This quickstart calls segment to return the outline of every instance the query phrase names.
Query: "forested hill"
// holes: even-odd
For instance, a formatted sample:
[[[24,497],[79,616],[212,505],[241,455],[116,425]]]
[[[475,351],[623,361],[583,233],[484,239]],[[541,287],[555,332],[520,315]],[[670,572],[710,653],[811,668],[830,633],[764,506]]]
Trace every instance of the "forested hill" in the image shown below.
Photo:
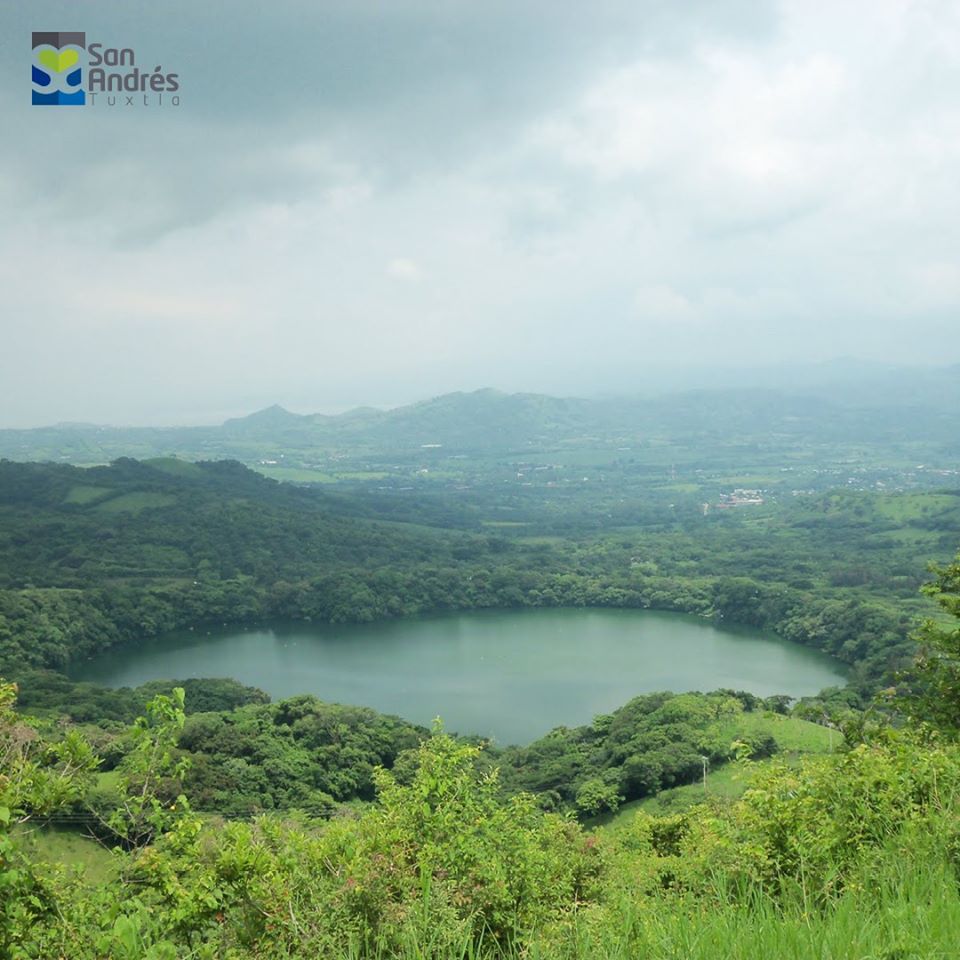
[[[409,611],[408,606],[371,609],[363,590],[341,581],[348,571],[417,568],[427,563],[446,568],[489,547],[489,539],[396,523],[380,523],[353,515],[363,508],[349,499],[283,485],[230,461],[191,463],[170,459],[144,462],[122,459],[107,467],[81,469],[64,465],[0,462],[0,661],[54,666],[120,641],[198,622],[239,622],[275,611],[291,613],[289,600],[301,587],[326,606],[298,608],[293,615],[331,620],[364,619]]]
[[[762,514],[661,510],[635,517],[634,525],[580,537],[506,536],[496,526],[454,527],[459,501],[422,497],[416,511],[391,495],[301,488],[271,481],[234,462],[191,463],[169,458],[144,462],[122,459],[107,468],[0,462],[0,671],[17,680],[30,668],[59,668],[123,642],[136,642],[171,630],[208,624],[243,624],[275,619],[323,622],[364,622],[428,612],[497,608],[596,606],[673,610],[771,630],[792,641],[817,647],[855,666],[851,689],[867,694],[881,684],[913,654],[907,635],[919,607],[913,598],[925,572],[916,552],[956,539],[958,499],[954,494],[820,496]],[[889,537],[890,526],[901,529],[905,540]],[[835,553],[838,541],[845,545],[842,564]],[[379,511],[390,520],[371,519]]]
[[[383,564],[404,556],[412,562],[449,557],[454,544],[462,545],[463,537],[414,531],[397,524],[376,524],[346,513],[358,508],[343,498],[280,484],[231,461],[191,463],[172,459],[143,462],[123,458],[108,467],[81,469],[65,465],[0,463],[0,508],[5,520],[0,538],[0,587],[82,587],[119,583],[226,580],[245,575],[267,582],[302,576],[306,570],[339,565]]]

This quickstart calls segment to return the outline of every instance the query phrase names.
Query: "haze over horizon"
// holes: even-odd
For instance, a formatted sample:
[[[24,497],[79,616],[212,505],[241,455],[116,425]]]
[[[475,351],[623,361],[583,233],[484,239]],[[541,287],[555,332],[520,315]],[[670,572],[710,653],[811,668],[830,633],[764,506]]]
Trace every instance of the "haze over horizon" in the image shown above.
[[[951,386],[960,376],[960,365],[935,365],[907,367],[859,361],[852,358],[839,358],[819,364],[797,365],[785,364],[754,368],[695,368],[682,371],[661,371],[642,380],[633,390],[580,392],[570,391],[554,394],[528,390],[503,390],[487,386],[456,389],[442,393],[417,395],[392,402],[351,404],[347,406],[322,408],[298,407],[275,401],[256,407],[244,407],[175,418],[166,415],[163,408],[157,407],[149,421],[129,422],[121,420],[87,421],[70,419],[18,427],[0,426],[0,431],[74,427],[119,429],[201,427],[219,427],[230,421],[244,420],[268,412],[277,411],[299,417],[335,417],[363,411],[397,412],[449,399],[490,394],[502,397],[540,397],[562,400],[587,401],[650,399],[656,402],[671,397],[688,398],[704,392],[716,394],[719,399],[747,391],[771,392],[809,399],[831,395],[840,398],[847,392],[849,402],[887,405],[912,394],[925,392],[935,386],[930,377],[936,377],[941,391],[946,381],[950,398],[957,394]]]
[[[854,0],[839,7],[804,0],[700,0],[682,5],[606,0],[591,5],[413,0],[372,8],[341,0],[277,0],[267,22],[247,0],[225,7],[177,1],[139,8],[111,0],[88,6],[40,0],[0,12],[0,123],[17,134],[0,141],[0,316],[0,427],[31,427],[67,421],[138,425],[207,424],[276,404],[300,412],[336,412],[362,405],[392,407],[448,392],[482,387],[565,396],[633,393],[735,380],[741,372],[825,363],[844,356],[866,364],[925,367],[960,363],[960,270],[954,254],[960,242],[960,7],[944,0]],[[141,65],[180,73],[182,105],[48,109],[30,107],[26,74],[31,30],[85,30],[89,42],[135,49]]]

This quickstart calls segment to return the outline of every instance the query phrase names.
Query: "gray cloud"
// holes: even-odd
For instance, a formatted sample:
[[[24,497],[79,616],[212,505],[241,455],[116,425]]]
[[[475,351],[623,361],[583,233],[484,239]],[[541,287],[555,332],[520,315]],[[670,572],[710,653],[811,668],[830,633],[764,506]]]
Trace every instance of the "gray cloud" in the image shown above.
[[[71,419],[137,422],[201,419],[276,401],[306,410],[403,401],[444,390],[479,386],[572,392],[635,388],[645,369],[826,359],[841,354],[918,363],[960,361],[960,338],[953,335],[959,299],[960,116],[953,97],[960,61],[960,18],[954,4],[917,0],[852,0],[841,8],[808,0],[707,3],[401,2],[384,4],[277,2],[266,13],[242,3],[131,5],[109,0],[88,8],[45,1],[5,14],[0,66],[0,123],[18,134],[0,141],[0,295],[5,349],[0,356],[0,418],[5,426]],[[181,107],[30,108],[25,93],[29,31],[78,28],[182,74]]]

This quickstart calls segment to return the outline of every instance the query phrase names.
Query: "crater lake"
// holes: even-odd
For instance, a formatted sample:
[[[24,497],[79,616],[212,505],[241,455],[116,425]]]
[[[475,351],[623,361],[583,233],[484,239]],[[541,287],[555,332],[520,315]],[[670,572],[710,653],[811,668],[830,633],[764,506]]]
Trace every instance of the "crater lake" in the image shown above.
[[[784,693],[798,698],[847,681],[844,665],[830,656],[751,629],[715,624],[695,616],[646,610],[564,608],[515,611],[487,611],[425,616],[358,625],[274,623],[266,626],[187,630],[115,649],[73,667],[71,677],[112,687],[135,686],[150,680],[225,676],[262,689],[276,699],[309,692],[326,701],[367,706],[427,725],[439,715],[448,731],[493,737],[499,744],[526,743],[560,725],[579,726],[643,693],[731,688],[766,696]]]

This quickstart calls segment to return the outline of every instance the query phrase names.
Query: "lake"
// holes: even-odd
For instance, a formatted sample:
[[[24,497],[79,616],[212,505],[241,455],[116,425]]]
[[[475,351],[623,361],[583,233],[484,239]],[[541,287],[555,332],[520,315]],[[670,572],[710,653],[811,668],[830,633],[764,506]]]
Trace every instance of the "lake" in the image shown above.
[[[694,616],[654,611],[598,609],[548,609],[435,615],[359,625],[273,624],[267,627],[185,631],[115,650],[73,668],[71,677],[114,687],[139,685],[149,680],[200,677],[230,677],[265,690],[275,699],[310,692],[323,700],[368,706],[426,725],[440,715],[447,730],[494,737],[499,744],[526,743],[560,725],[580,725],[644,692],[735,688],[763,696],[783,693],[798,697],[847,682],[844,665],[826,655],[749,629],[714,625]]]

